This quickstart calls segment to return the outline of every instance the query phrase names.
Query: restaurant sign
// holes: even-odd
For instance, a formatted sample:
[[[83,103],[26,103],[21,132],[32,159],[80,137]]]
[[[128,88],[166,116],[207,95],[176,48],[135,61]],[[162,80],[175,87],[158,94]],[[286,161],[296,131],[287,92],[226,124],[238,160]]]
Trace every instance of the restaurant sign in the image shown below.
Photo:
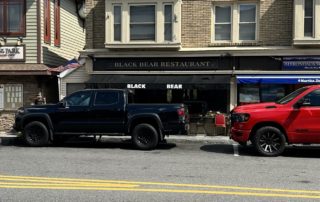
[[[23,61],[25,58],[25,47],[23,46],[1,46],[0,49],[0,61]]]
[[[160,57],[140,57],[138,58],[94,58],[93,63],[93,71],[106,71],[137,70],[146,70],[150,71],[155,70],[208,70],[232,70],[232,64],[230,59],[222,57]]]
[[[320,56],[315,56],[317,57],[284,57],[283,60],[283,70],[320,70]]]

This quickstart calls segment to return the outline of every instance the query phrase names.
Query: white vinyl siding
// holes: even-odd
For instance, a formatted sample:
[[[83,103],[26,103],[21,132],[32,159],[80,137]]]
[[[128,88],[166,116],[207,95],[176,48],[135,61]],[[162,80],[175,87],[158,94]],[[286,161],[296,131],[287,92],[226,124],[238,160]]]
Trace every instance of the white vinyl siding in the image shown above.
[[[44,44],[44,32],[43,28],[44,22],[42,19],[41,31],[42,53],[42,63],[52,66],[59,66],[63,64],[68,60],[78,57],[80,51],[84,49],[85,43],[85,32],[82,26],[82,21],[78,17],[76,12],[76,8],[75,1],[71,0],[60,0],[60,19],[61,42],[59,47],[54,46],[54,1],[51,1],[51,44]],[[41,1],[41,15],[43,15],[43,1]]]

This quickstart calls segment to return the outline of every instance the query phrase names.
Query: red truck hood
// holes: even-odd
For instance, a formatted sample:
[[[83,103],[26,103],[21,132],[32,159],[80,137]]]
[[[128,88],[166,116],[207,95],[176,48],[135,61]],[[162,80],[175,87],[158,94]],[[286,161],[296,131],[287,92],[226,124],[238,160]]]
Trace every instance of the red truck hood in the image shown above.
[[[240,111],[255,110],[269,108],[277,108],[278,106],[279,105],[274,102],[265,102],[267,103],[251,104],[239,106],[234,109],[234,111]]]

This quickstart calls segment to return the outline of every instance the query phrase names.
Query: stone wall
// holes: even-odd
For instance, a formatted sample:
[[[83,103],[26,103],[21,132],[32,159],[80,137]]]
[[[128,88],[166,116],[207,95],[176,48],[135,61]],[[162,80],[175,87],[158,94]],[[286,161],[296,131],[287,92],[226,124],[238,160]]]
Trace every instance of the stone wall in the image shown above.
[[[14,122],[14,117],[15,113],[14,112],[10,112],[2,111],[0,113],[0,131],[5,131],[7,132],[11,130]]]

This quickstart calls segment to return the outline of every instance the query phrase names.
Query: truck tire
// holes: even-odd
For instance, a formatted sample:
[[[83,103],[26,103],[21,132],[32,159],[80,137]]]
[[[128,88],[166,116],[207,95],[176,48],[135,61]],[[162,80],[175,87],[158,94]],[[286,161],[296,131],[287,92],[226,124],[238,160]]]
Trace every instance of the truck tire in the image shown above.
[[[152,125],[143,123],[144,124],[139,124],[136,126],[135,127],[132,134],[132,139],[133,143],[138,149],[145,150],[149,150],[153,149],[158,145],[159,139],[158,133],[157,131]]]
[[[23,136],[25,141],[27,145],[32,146],[43,146],[49,143],[49,133],[47,128],[42,122],[36,121],[34,121],[29,123],[24,127]]]
[[[278,128],[270,126],[266,126],[257,130],[255,135],[253,138],[253,144],[255,148],[261,155],[268,156],[279,156],[284,151],[286,142],[286,139],[284,135]]]

